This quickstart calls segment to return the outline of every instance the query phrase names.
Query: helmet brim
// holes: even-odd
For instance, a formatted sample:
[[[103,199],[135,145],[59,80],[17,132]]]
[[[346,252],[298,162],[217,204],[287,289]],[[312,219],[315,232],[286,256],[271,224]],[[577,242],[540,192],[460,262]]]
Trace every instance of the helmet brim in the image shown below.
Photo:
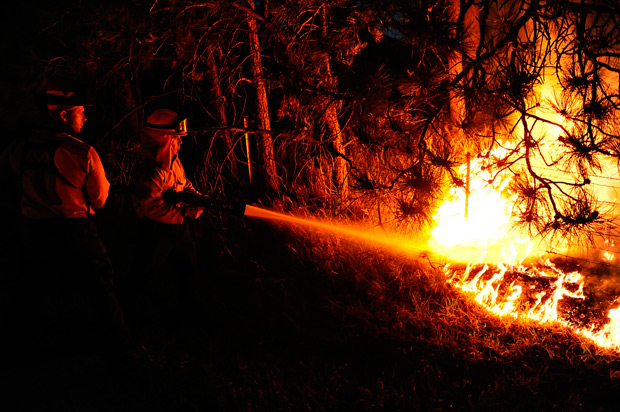
[[[187,119],[184,118],[179,122],[172,127],[169,125],[163,125],[155,124],[147,122],[145,127],[142,129],[147,133],[152,134],[180,136],[187,136]]]
[[[145,126],[142,130],[146,133],[153,135],[160,135],[181,136],[186,136],[188,132],[184,131],[177,131],[173,129],[151,128],[153,127]]]

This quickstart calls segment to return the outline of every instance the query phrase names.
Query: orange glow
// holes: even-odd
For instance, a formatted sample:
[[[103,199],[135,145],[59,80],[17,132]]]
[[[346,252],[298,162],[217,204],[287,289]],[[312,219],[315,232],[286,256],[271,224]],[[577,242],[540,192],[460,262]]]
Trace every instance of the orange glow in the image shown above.
[[[464,271],[454,270],[448,265],[443,269],[450,283],[466,293],[490,311],[500,316],[510,316],[517,319],[535,321],[543,324],[552,322],[570,328],[576,333],[591,340],[600,347],[620,352],[620,307],[611,309],[608,314],[609,322],[597,330],[593,325],[579,326],[568,317],[562,316],[559,308],[562,303],[568,301],[578,304],[583,304],[585,300],[584,289],[584,278],[580,272],[565,273],[547,260],[541,264],[529,266],[521,265],[514,266],[499,264],[493,269],[488,265],[467,265]],[[619,297],[612,306],[620,304]]]
[[[452,198],[439,208],[436,218],[438,223],[432,233],[433,237],[431,241],[434,250],[445,255],[453,262],[446,265],[444,271],[449,283],[461,290],[490,311],[500,316],[510,316],[519,320],[543,323],[553,322],[568,327],[602,347],[620,351],[620,308],[609,310],[609,323],[596,332],[593,326],[580,326],[561,314],[560,306],[564,303],[585,304],[584,277],[580,272],[565,273],[548,259],[542,259],[543,252],[535,247],[535,242],[511,231],[511,195],[502,194],[505,182],[493,188],[484,178],[472,183],[473,188],[469,202],[471,208],[466,221],[464,213],[464,191],[455,191]],[[604,251],[603,260],[614,260],[614,253]],[[464,269],[452,268],[457,262],[466,262],[470,259]],[[536,263],[523,264],[527,258]]]
[[[536,265],[527,266],[523,265],[512,266],[499,263],[493,270],[488,264],[474,270],[474,265],[468,264],[463,274],[451,269],[448,264],[444,269],[450,283],[462,290],[472,294],[475,300],[494,313],[501,315],[509,315],[519,319],[534,320],[542,323],[549,322],[561,322],[568,325],[567,321],[560,318],[558,311],[558,306],[562,299],[569,298],[576,300],[585,300],[583,276],[578,272],[564,273],[547,260]]]
[[[419,244],[410,239],[395,234],[382,231],[376,231],[371,228],[351,225],[337,224],[313,218],[303,218],[250,205],[246,205],[244,216],[273,221],[312,228],[319,231],[326,231],[364,241],[370,244],[390,247],[393,251],[399,251],[407,253],[427,251],[426,245]]]
[[[513,231],[512,206],[515,196],[507,192],[506,187],[510,181],[507,173],[494,179],[488,166],[489,160],[475,157],[470,164],[472,178],[469,183],[470,193],[468,201],[463,188],[455,188],[451,191],[449,200],[440,206],[435,216],[436,226],[431,232],[430,247],[439,254],[448,256],[451,261],[459,262],[480,261],[490,262],[501,261],[512,263],[521,262],[532,253],[534,245],[532,240]],[[463,174],[467,165],[463,165],[459,173]]]
[[[567,245],[547,245],[513,230],[513,213],[515,196],[506,189],[512,176],[508,171],[493,176],[486,159],[476,158],[471,165],[470,195],[466,201],[465,189],[456,188],[451,191],[449,198],[438,210],[435,216],[436,226],[432,231],[429,246],[450,261],[443,269],[448,282],[498,316],[510,316],[519,320],[561,324],[590,339],[601,347],[620,351],[620,307],[609,310],[607,324],[601,328],[590,325],[580,325],[566,312],[566,305],[585,305],[584,278],[580,272],[565,273],[545,257],[546,250],[567,253],[571,250]],[[546,84],[540,87],[541,103],[533,114],[550,122],[535,121],[531,131],[541,151],[530,153],[531,166],[542,176],[551,179],[579,182],[581,178],[577,172],[560,167],[552,168],[548,165],[559,165],[567,150],[558,138],[571,128],[570,120],[550,111],[549,101],[553,98],[553,85]],[[595,175],[590,189],[599,199],[615,206],[618,190],[607,182],[597,184]],[[615,261],[614,241],[606,236],[596,258],[603,262]],[[617,175],[617,167],[602,164],[601,180]],[[465,164],[458,172],[465,177]],[[614,307],[620,305],[619,297]],[[499,151],[490,156],[503,154]],[[466,202],[470,206],[466,212]]]

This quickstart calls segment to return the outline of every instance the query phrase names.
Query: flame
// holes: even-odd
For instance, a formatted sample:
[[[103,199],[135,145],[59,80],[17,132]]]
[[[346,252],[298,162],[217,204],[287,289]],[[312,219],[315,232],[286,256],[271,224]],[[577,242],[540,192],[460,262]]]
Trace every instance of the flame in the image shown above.
[[[566,298],[581,301],[585,300],[583,276],[578,272],[565,273],[548,260],[534,266],[497,264],[496,269],[491,270],[489,264],[484,264],[481,269],[470,263],[462,273],[457,270],[452,270],[448,264],[444,269],[450,283],[464,291],[473,294],[475,300],[494,313],[501,315],[509,315],[521,319],[535,320],[542,323],[560,321],[558,307],[562,300]]]
[[[578,334],[591,340],[599,347],[620,351],[620,307],[609,311],[607,324],[597,330],[594,325],[583,325],[571,318],[571,308],[585,304],[584,277],[580,272],[576,271],[566,273],[552,263],[548,258],[528,265],[521,263],[517,256],[523,253],[521,248],[512,245],[502,251],[504,260],[494,264],[484,262],[484,253],[476,263],[470,262],[463,268],[453,268],[451,263],[444,265],[444,272],[449,283],[464,292],[489,311],[499,316],[509,316],[522,321],[534,321],[542,324],[551,323],[559,324],[571,329]],[[620,305],[620,297],[614,305]]]
[[[444,266],[444,271],[449,283],[469,295],[477,302],[498,316],[510,316],[519,320],[560,324],[591,340],[600,347],[620,351],[620,307],[609,311],[607,324],[597,329],[594,325],[583,325],[571,317],[571,308],[585,304],[584,276],[576,271],[566,273],[555,265],[549,258],[544,258],[544,250],[541,245],[511,229],[513,219],[511,215],[513,196],[505,190],[508,181],[504,180],[495,185],[490,184],[481,160],[472,169],[476,178],[470,182],[471,191],[469,201],[470,210],[465,220],[465,192],[461,189],[452,190],[451,198],[442,205],[435,216],[437,224],[432,233],[432,238],[429,244],[435,251],[450,257],[451,262]],[[616,256],[606,250],[602,255],[604,261],[612,261]],[[607,239],[606,246],[613,246],[613,241]],[[615,305],[620,305],[620,296]],[[452,268],[460,263],[461,267]]]
[[[451,262],[443,268],[449,283],[464,292],[497,316],[510,316],[519,320],[560,324],[591,340],[600,347],[620,351],[620,307],[609,310],[607,324],[601,327],[590,324],[582,324],[572,316],[576,308],[584,308],[586,303],[584,275],[576,271],[566,273],[545,256],[546,245],[514,230],[513,212],[515,196],[507,190],[511,176],[509,172],[492,174],[489,159],[503,154],[498,152],[486,157],[472,159],[469,169],[469,193],[462,187],[453,188],[446,202],[440,206],[435,216],[436,227],[431,231],[429,246],[440,254],[449,257]],[[542,105],[537,114],[550,120],[549,124],[538,123],[532,133],[540,137],[538,143],[548,162],[534,158],[530,159],[535,168],[560,161],[564,150],[558,140],[564,130],[570,130],[570,122],[558,115],[550,115]],[[615,260],[615,254],[610,250],[615,244],[607,237],[604,251],[598,255],[605,263]],[[576,178],[577,174],[570,171],[544,170],[545,176],[550,178],[567,177]],[[546,85],[540,91],[543,95],[552,93],[554,88]],[[568,250],[568,245],[553,245],[556,252]],[[463,165],[458,172],[465,177],[467,165]],[[616,199],[616,190],[612,189],[611,193],[603,194]],[[612,306],[620,306],[619,296]]]
[[[466,262],[474,260],[495,261],[501,260],[513,263],[523,260],[532,253],[534,242],[529,238],[516,233],[513,229],[513,218],[511,213],[515,196],[509,193],[506,188],[510,181],[508,175],[493,176],[488,166],[489,162],[488,158],[474,158],[470,165],[470,174],[476,177],[469,182],[469,195],[460,187],[452,189],[448,200],[439,207],[434,217],[437,226],[432,230],[429,246],[443,255],[450,256],[451,261]],[[459,172],[464,175],[467,165],[462,165]],[[507,149],[497,149],[490,157],[498,156],[498,151],[503,151]]]

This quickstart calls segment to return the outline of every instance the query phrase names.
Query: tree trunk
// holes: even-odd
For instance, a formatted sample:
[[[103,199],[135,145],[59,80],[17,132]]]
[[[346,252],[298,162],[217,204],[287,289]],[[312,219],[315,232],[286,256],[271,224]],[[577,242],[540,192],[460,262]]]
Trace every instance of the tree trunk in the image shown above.
[[[340,191],[340,194],[343,200],[348,198],[349,192],[348,177],[347,162],[343,156],[345,156],[345,149],[343,135],[338,119],[338,112],[335,104],[332,101],[331,105],[329,102],[325,114],[325,120],[329,131],[332,137],[333,148],[336,153],[334,171],[336,183]]]
[[[349,193],[347,162],[344,157],[346,155],[343,134],[338,119],[338,111],[339,105],[329,98],[326,98],[325,119],[327,127],[332,139],[333,148],[336,153],[334,168],[334,175],[342,200],[348,199]],[[332,72],[329,56],[326,52],[323,58],[325,81],[326,89],[331,93],[337,92],[337,84]],[[327,36],[327,15],[326,6],[323,4],[321,15],[321,36],[324,40]]]
[[[251,60],[252,79],[255,86],[257,97],[257,111],[258,115],[257,120],[258,129],[257,136],[258,145],[261,157],[261,167],[267,188],[276,191],[279,189],[279,183],[276,168],[272,135],[271,134],[270,118],[265,81],[261,59],[260,46],[258,32],[258,26],[256,20],[252,15],[248,13],[247,18],[249,33]],[[248,4],[254,9],[254,0],[248,0]]]
[[[461,39],[463,52],[459,52],[455,51],[449,58],[450,77],[454,78],[462,73],[466,60],[473,60],[473,55],[472,48],[477,45],[480,39],[478,22],[476,20],[476,15],[478,11],[477,6],[469,6],[467,10],[462,10],[460,0],[450,0],[450,17],[454,28],[451,34],[454,38]],[[466,76],[461,79],[460,84],[454,84],[450,91],[450,101],[449,106],[451,127],[453,131],[460,134],[457,140],[463,141],[465,149],[463,153],[464,157],[463,161],[467,163],[467,173],[465,177],[465,202],[464,219],[468,220],[470,174],[471,144],[462,132],[462,125],[466,124],[470,119],[470,114],[467,109],[467,105],[464,97],[463,88],[470,76]]]

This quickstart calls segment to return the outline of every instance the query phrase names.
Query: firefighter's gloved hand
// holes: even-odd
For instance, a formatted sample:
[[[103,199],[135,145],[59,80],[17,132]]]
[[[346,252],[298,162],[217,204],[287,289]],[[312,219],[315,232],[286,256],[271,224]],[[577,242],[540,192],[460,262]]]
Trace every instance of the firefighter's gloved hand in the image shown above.
[[[200,206],[187,206],[185,210],[185,217],[188,218],[195,219],[199,218],[202,214],[204,210],[204,208]]]

